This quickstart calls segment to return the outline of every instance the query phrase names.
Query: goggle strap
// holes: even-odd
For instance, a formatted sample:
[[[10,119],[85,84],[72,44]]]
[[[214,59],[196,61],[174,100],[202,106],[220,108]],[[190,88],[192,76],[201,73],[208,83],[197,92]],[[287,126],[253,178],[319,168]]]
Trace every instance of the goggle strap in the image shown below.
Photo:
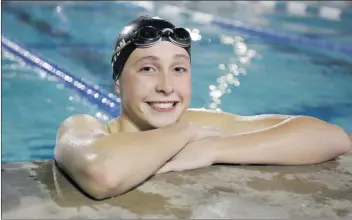
[[[117,54],[121,52],[123,48],[124,48],[132,43],[130,39],[128,42],[121,47],[119,49],[119,46],[117,46],[112,56],[113,57]]]

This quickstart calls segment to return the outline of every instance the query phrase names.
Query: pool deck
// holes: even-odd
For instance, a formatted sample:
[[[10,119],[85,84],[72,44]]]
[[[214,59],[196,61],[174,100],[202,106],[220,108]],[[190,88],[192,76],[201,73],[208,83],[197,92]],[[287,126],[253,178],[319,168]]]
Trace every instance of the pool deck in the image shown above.
[[[135,218],[171,219],[180,218],[184,219],[225,218],[260,219],[296,219],[300,218],[335,219],[352,219],[352,162],[351,153],[336,160],[313,166],[284,167],[280,166],[232,166],[218,165],[207,168],[177,173],[171,173],[155,176],[139,187],[121,196],[101,201],[96,201],[87,197],[73,186],[67,178],[53,165],[52,161],[36,161],[28,163],[2,164],[2,219],[9,219],[29,218],[38,219],[98,218],[102,219]]]

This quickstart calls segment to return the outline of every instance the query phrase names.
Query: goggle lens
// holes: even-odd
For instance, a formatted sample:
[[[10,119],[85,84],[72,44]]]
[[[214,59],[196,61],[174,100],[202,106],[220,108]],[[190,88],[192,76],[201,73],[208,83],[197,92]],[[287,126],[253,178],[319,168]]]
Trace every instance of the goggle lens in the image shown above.
[[[190,41],[191,39],[190,34],[186,29],[182,28],[176,28],[174,31],[174,33],[177,39],[175,39],[175,40],[179,39],[185,41],[185,40],[189,40]]]
[[[137,35],[136,38],[138,38],[146,40],[154,39],[158,37],[159,33],[159,32],[156,28],[148,26],[146,27],[144,27],[139,30]]]

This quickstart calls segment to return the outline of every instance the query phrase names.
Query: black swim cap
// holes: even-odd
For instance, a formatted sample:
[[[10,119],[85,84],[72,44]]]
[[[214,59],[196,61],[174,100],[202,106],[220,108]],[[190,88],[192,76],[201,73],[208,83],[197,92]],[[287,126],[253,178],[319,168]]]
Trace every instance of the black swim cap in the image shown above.
[[[176,28],[172,23],[159,17],[155,17],[146,15],[148,16],[143,16],[139,17],[128,24],[122,29],[117,38],[115,42],[113,55],[112,62],[113,78],[115,82],[120,76],[126,62],[131,53],[138,47],[132,43],[125,46],[116,56],[115,52],[117,47],[125,45],[130,41],[133,34],[143,27],[151,26],[159,30],[164,30],[162,29],[168,28],[172,29]],[[191,45],[187,47],[183,47],[190,55],[190,51]],[[162,38],[162,40],[168,40],[168,38]]]

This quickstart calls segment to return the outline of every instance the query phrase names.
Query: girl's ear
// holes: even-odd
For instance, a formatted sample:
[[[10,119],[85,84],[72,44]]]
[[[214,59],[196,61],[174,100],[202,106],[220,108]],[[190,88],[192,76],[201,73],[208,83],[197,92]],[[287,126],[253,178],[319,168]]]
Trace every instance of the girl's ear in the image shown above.
[[[120,95],[120,91],[119,80],[116,80],[115,84],[115,88],[116,92]]]

